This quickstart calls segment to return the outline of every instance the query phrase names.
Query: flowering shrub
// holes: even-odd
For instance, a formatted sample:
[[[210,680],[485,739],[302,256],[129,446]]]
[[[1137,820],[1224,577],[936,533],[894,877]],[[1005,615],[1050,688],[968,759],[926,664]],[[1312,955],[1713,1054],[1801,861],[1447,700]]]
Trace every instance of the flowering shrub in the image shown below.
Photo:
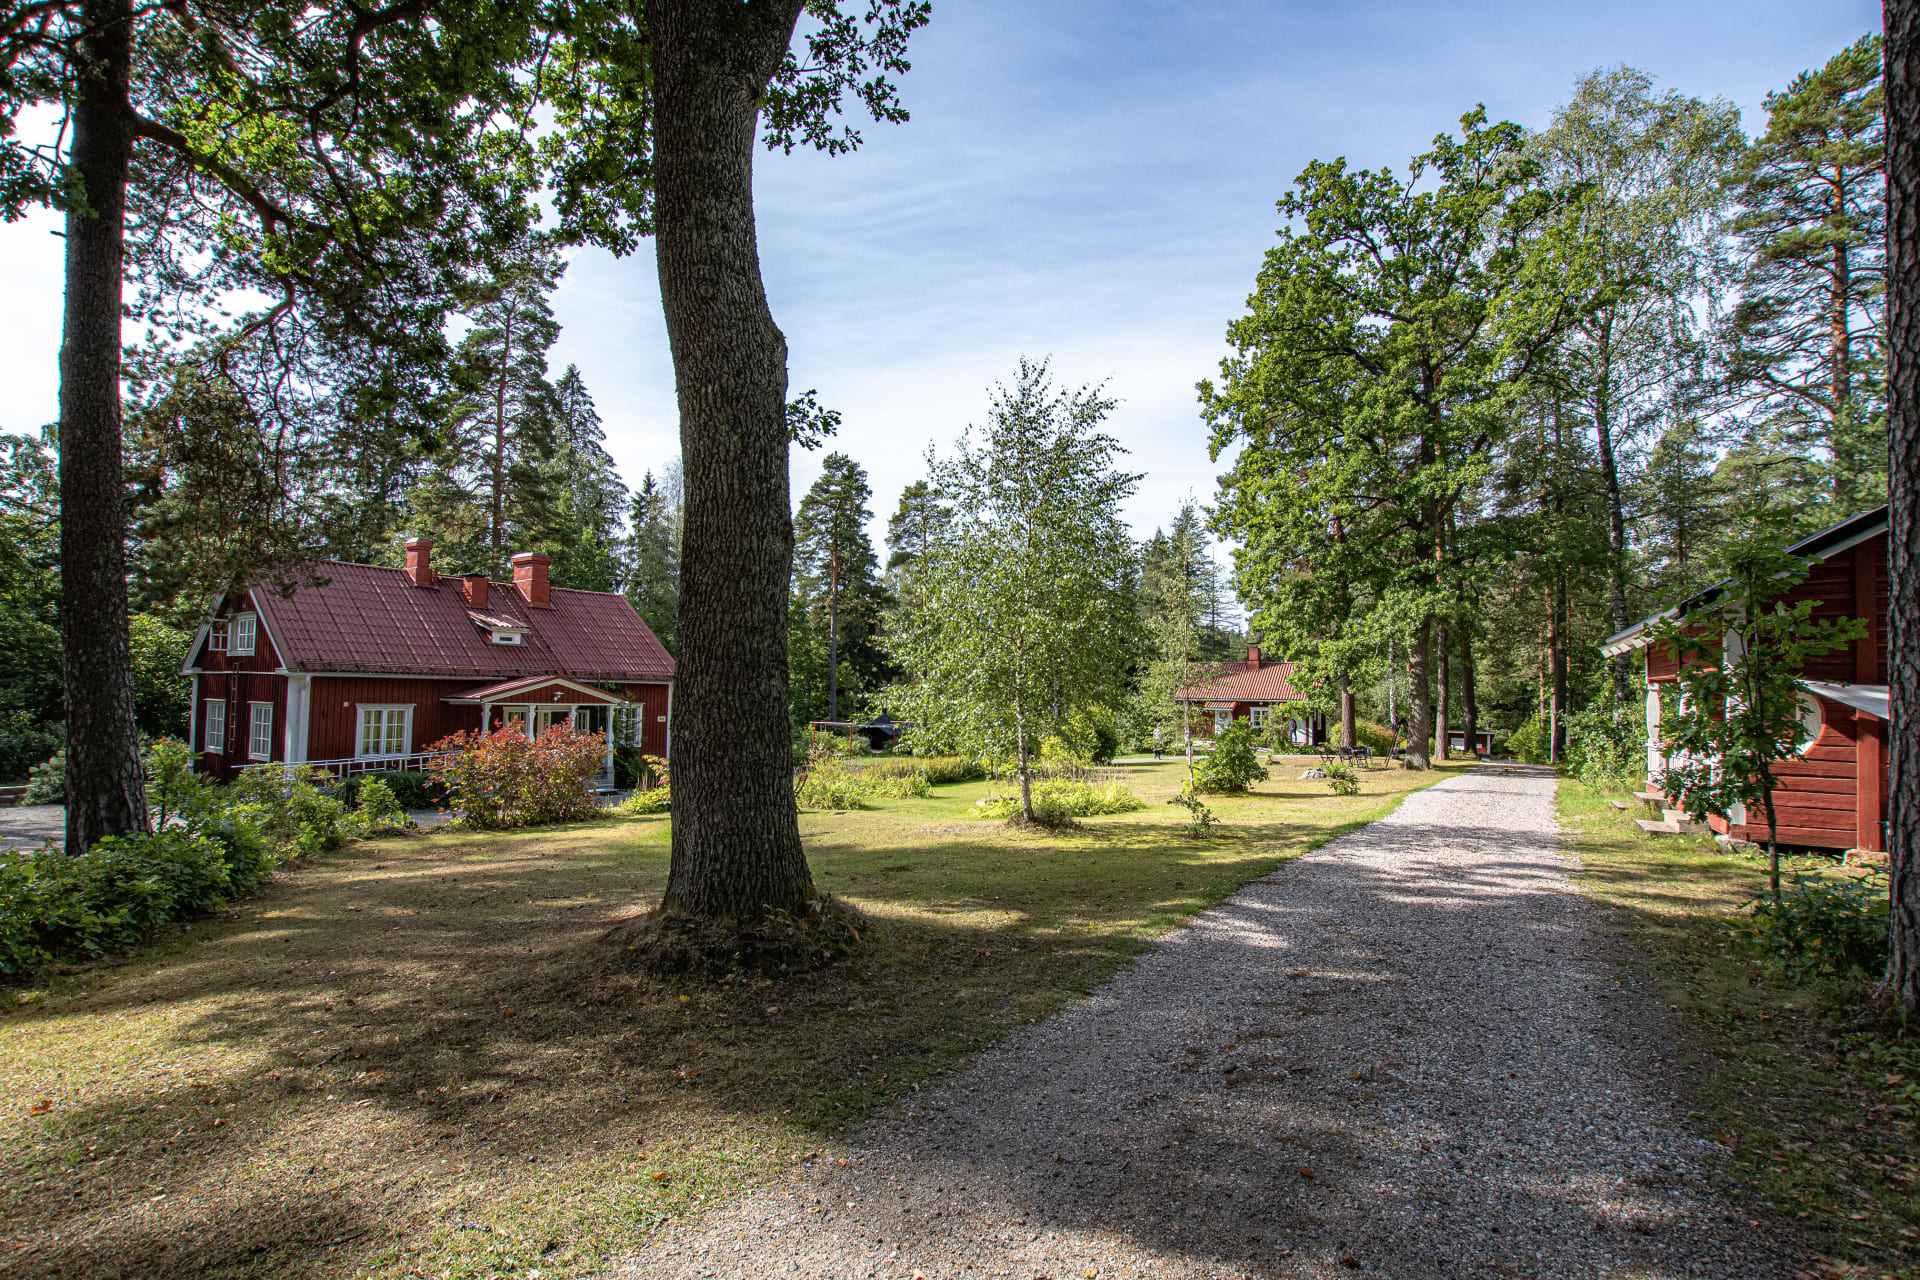
[[[592,781],[604,770],[607,740],[603,733],[580,733],[567,724],[559,722],[531,740],[512,724],[490,733],[467,731],[439,740],[431,750],[445,753],[431,771],[433,778],[447,787],[452,804],[461,809],[465,823],[483,829],[501,829],[578,820],[597,811]]]

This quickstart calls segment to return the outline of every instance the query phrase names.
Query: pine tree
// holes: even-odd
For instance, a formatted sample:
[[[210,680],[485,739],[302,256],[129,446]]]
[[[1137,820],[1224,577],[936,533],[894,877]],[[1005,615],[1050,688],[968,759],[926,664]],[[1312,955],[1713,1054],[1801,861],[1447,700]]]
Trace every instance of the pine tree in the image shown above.
[[[853,637],[858,643],[871,640],[873,620],[870,607],[878,601],[877,558],[865,529],[871,518],[871,490],[864,468],[846,455],[835,451],[824,458],[821,473],[802,500],[795,521],[795,593],[811,604],[811,611],[826,627],[826,718],[838,721],[843,617],[858,615]]]
[[[464,313],[475,325],[459,345],[453,376],[458,395],[443,435],[443,454],[421,495],[422,514],[437,525],[435,536],[460,545],[478,538],[478,564],[457,567],[483,568],[496,578],[505,578],[513,548],[551,540],[560,500],[552,468],[557,454],[555,395],[546,377],[546,355],[560,333],[548,300],[565,266],[549,240],[535,233],[514,244],[487,279],[474,285]]]
[[[1725,491],[1715,469],[1715,454],[1702,423],[1686,418],[1669,426],[1655,443],[1636,486],[1633,504],[1640,517],[1639,548],[1652,598],[1663,601],[1679,600],[1713,581],[1719,572],[1717,552],[1726,527],[1723,512]]]
[[[1812,453],[1825,461],[1826,478],[1802,498],[1816,501],[1830,493],[1835,517],[1853,514],[1886,500],[1886,467],[1884,302],[1886,214],[1881,38],[1871,34],[1767,98],[1768,130],[1752,146],[1737,173],[1740,211],[1731,225],[1746,257],[1740,297],[1729,326],[1728,379],[1785,449]]]

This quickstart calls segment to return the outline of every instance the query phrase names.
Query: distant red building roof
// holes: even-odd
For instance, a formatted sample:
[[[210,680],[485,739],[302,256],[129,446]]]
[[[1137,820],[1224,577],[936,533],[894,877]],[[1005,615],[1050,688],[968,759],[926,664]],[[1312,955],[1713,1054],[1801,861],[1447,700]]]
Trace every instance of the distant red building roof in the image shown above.
[[[330,561],[317,566],[325,585],[303,587],[287,598],[268,588],[255,589],[252,596],[285,667],[290,671],[453,676],[500,680],[537,676],[560,676],[600,682],[671,680],[675,662],[623,595],[552,587],[549,607],[531,607],[512,583],[489,583],[483,618],[488,627],[524,629],[520,644],[495,644],[470,610],[462,577],[442,576],[431,586],[417,586],[406,570]]]
[[[1221,663],[1222,673],[1218,678],[1178,691],[1177,698],[1229,702],[1273,702],[1303,700],[1303,695],[1294,690],[1289,681],[1294,666],[1290,662],[1263,660],[1258,648],[1250,648],[1248,661]]]

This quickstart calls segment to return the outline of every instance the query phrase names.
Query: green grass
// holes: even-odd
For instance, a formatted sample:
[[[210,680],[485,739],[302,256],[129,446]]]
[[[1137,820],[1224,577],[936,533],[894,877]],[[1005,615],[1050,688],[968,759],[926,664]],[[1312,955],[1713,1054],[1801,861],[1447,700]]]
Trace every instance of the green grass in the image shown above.
[[[1792,987],[1752,956],[1732,924],[1768,883],[1764,855],[1726,853],[1707,838],[1646,837],[1601,794],[1565,778],[1559,788],[1560,817],[1583,864],[1581,887],[1602,903],[1639,948],[1691,1050],[1687,1062],[1701,1129],[1723,1145],[1729,1189],[1757,1216],[1765,1212],[1799,1229],[1824,1256],[1855,1269],[1820,1274],[1920,1277],[1920,1149],[1916,1149],[1916,1103],[1920,1103],[1920,1041],[1873,1023],[1864,1007],[1865,984],[1856,978]],[[1825,860],[1804,860],[1801,867],[1829,866]]]
[[[857,958],[801,979],[674,985],[610,973],[603,942],[612,924],[658,898],[668,865],[668,825],[663,817],[610,820],[527,833],[443,834],[354,845],[294,867],[250,899],[123,960],[71,968],[7,997],[0,1024],[0,1248],[10,1275],[157,1276],[581,1276],[635,1250],[665,1222],[698,1214],[801,1161],[832,1159],[830,1140],[1020,1025],[1047,1017],[1185,920],[1291,856],[1376,817],[1445,772],[1362,771],[1364,794],[1344,799],[1285,770],[1250,796],[1209,798],[1226,826],[1205,841],[1184,834],[1185,812],[1166,804],[1185,772],[1171,763],[1118,767],[1149,807],[1052,836],[972,819],[972,803],[1001,783],[970,783],[856,812],[802,814],[801,826],[819,886],[863,910],[878,926]]]

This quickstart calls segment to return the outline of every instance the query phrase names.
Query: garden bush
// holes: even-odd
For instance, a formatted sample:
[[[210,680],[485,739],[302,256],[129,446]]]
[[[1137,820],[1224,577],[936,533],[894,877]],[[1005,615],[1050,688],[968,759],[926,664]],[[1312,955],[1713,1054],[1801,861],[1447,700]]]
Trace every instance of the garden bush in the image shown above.
[[[1034,784],[1032,791],[1033,807],[1036,819],[1045,824],[1054,825],[1075,818],[1127,813],[1143,809],[1146,805],[1120,782],[1097,785],[1068,779],[1054,779]],[[986,797],[976,803],[974,808],[977,815],[988,818],[1009,818],[1020,812],[1020,798],[1017,792],[1011,795]]]
[[[334,794],[347,806],[359,805],[361,788],[369,782],[377,781],[384,784],[402,810],[411,811],[439,808],[448,805],[449,793],[445,786],[427,773],[399,770],[376,770],[345,778],[338,786]]]
[[[175,827],[155,834],[102,838],[80,856],[70,856],[49,844],[36,853],[0,854],[0,970],[12,975],[27,972],[62,954],[96,955],[133,946],[158,925],[222,906],[234,890],[223,850],[212,840]]]
[[[985,780],[989,775],[987,768],[978,761],[958,756],[915,757],[913,762],[930,784],[934,786],[956,785],[967,782]]]
[[[1752,901],[1745,931],[1755,952],[1790,981],[1798,983],[1814,978],[1858,973],[1878,976],[1886,966],[1889,948],[1889,901],[1887,876],[1875,870],[1864,876],[1825,878],[1817,874],[1795,873],[1778,906],[1767,896]]]
[[[333,778],[310,765],[267,765],[244,770],[225,788],[227,805],[250,809],[268,842],[302,855],[338,847],[355,833],[348,806],[333,794]]]
[[[816,756],[807,768],[796,775],[794,781],[795,804],[804,809],[829,810],[847,810],[868,808],[869,792],[860,775],[833,759]]]
[[[1255,736],[1249,723],[1243,719],[1236,719],[1216,737],[1213,751],[1195,765],[1195,789],[1204,792],[1238,794],[1247,792],[1255,782],[1269,779],[1268,769],[1259,762],[1255,750]]]
[[[47,760],[62,746],[64,727],[56,723],[50,726],[28,710],[16,708],[0,713],[0,783],[13,784],[28,781],[33,766]]]
[[[643,816],[669,812],[671,805],[670,773],[666,760],[656,756],[647,755],[640,757],[642,771],[650,773],[658,779],[658,785],[648,789],[636,791],[620,804],[620,812],[633,816]]]
[[[1360,790],[1359,778],[1350,764],[1334,762],[1323,766],[1323,771],[1330,787],[1335,794],[1343,796],[1359,795]]]
[[[176,829],[216,842],[228,866],[229,889],[232,894],[245,893],[266,878],[278,861],[269,827],[273,821],[272,813],[233,789],[216,787],[209,777],[194,772],[192,748],[176,739],[160,738],[150,745],[144,757],[150,812],[156,832]]]
[[[513,725],[488,733],[465,731],[440,740],[432,750],[446,753],[429,772],[448,789],[450,802],[462,811],[462,820],[474,828],[505,829],[578,820],[598,812],[593,783],[605,767],[606,741],[604,733],[580,733],[567,723],[557,723],[532,740]]]
[[[1646,776],[1646,714],[1644,702],[1615,706],[1610,697],[1596,699],[1566,719],[1567,741],[1566,763],[1583,782],[1595,789],[1628,786],[1637,791]]]
[[[872,797],[887,797],[898,798],[911,797],[924,798],[931,795],[931,784],[925,771],[918,761],[908,758],[874,762],[859,770],[857,776],[866,794]]]
[[[401,831],[413,826],[407,810],[402,807],[386,782],[377,778],[365,779],[357,792],[357,800],[352,817],[352,825],[358,835],[366,837]]]
[[[1392,747],[1398,744],[1399,738],[1386,727],[1374,722],[1357,719],[1355,723],[1356,745],[1365,746],[1376,757],[1384,759]]]
[[[1121,743],[1115,714],[1104,706],[1074,710],[1056,732],[1047,736],[1041,743],[1041,754],[1044,758],[1084,764],[1109,764],[1118,753]]]
[[[1515,759],[1529,763],[1547,763],[1550,757],[1549,724],[1545,718],[1536,715],[1508,735],[1505,744],[1507,754]]]

